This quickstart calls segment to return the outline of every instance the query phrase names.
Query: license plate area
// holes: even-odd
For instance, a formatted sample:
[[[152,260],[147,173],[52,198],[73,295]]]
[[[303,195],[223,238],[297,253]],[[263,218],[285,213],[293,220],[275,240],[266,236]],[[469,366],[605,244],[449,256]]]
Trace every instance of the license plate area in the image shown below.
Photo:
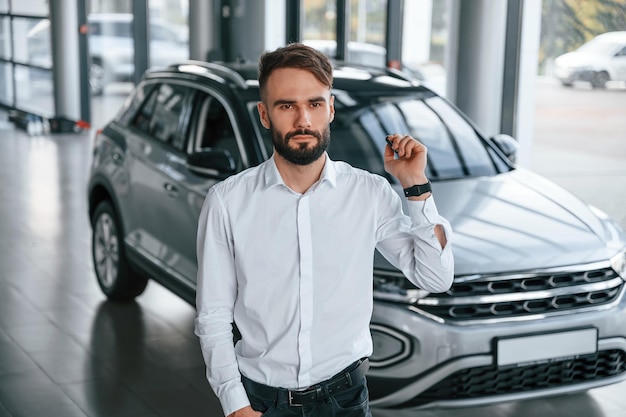
[[[506,338],[500,338],[496,340],[496,357],[498,366],[524,365],[568,359],[597,352],[597,346],[598,332],[596,328],[586,328],[559,332],[529,335]]]

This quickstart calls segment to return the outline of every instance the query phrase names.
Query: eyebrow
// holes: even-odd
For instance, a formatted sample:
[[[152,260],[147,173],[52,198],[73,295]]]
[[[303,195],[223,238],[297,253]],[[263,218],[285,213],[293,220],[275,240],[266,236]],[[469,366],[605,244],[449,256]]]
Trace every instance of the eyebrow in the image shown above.
[[[283,99],[277,99],[273,104],[273,106],[278,106],[288,104],[294,104],[298,101],[295,100]],[[317,97],[313,97],[308,99],[309,104],[310,103],[326,101],[326,98],[323,96],[319,96]]]

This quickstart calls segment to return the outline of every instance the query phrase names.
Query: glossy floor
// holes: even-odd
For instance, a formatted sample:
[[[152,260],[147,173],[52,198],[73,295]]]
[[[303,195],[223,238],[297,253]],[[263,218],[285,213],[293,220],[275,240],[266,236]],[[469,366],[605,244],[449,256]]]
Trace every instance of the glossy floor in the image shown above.
[[[30,137],[6,122],[0,122],[0,417],[138,417],[221,416],[220,408],[204,377],[204,367],[192,324],[194,309],[156,284],[150,283],[147,290],[135,303],[126,305],[107,302],[97,287],[90,258],[90,230],[86,213],[85,186],[90,155],[91,133]],[[536,169],[566,186],[626,224],[626,142],[611,139],[609,134],[598,135],[594,144],[588,144],[586,130],[579,127],[559,140],[551,130],[562,132],[553,123],[563,123],[564,113],[576,115],[583,110],[555,110],[548,95],[539,105],[537,127],[545,130],[538,133],[533,158]],[[623,417],[626,413],[626,382],[581,394],[500,404],[488,407],[456,409],[374,411],[374,417],[522,417]],[[607,114],[615,114],[615,108],[587,111],[603,118],[601,130],[614,123],[623,136],[626,111],[625,92],[603,92],[539,90],[541,100],[542,91],[567,95],[566,103],[597,101],[603,103],[622,103],[613,123]]]

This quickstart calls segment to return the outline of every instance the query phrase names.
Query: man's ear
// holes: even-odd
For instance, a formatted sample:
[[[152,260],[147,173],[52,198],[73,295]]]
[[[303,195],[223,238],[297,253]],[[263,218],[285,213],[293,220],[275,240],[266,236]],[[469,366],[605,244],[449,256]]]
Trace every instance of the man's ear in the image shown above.
[[[266,129],[270,129],[270,124],[267,109],[265,105],[262,101],[258,101],[260,102],[257,102],[257,108],[258,110],[261,123]]]
[[[333,121],[334,119],[335,114],[334,101],[335,98],[334,95],[331,95],[329,100],[330,114],[329,123]]]

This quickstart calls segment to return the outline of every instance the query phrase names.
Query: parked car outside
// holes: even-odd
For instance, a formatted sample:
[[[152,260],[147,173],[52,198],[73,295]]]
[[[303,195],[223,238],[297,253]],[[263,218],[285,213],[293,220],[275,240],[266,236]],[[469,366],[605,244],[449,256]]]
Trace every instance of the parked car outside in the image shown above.
[[[393,71],[345,65],[337,61],[334,76],[335,113],[329,156],[386,177],[401,195],[401,187],[383,171],[384,136],[393,132],[407,132],[425,143],[429,150],[428,173],[440,213],[454,226],[455,283],[447,293],[431,294],[415,287],[376,252],[373,279],[375,299],[371,327],[374,349],[367,377],[373,407],[469,406],[582,391],[626,379],[626,236],[615,221],[544,178],[512,163],[515,151],[514,140],[507,136],[485,137],[457,108],[414,79]],[[88,191],[95,273],[102,291],[112,300],[132,300],[143,292],[150,278],[194,304],[197,270],[195,245],[199,213],[208,189],[221,180],[267,159],[272,153],[272,140],[259,121],[256,104],[259,99],[256,65],[189,62],[146,73],[115,118],[96,134]]]
[[[100,13],[88,15],[89,35],[89,50],[91,62],[89,72],[89,77],[92,94],[98,95],[102,93],[107,85],[113,82],[123,82],[132,81],[134,76],[134,43],[132,26],[133,14],[115,13]],[[166,66],[189,58],[188,36],[183,27],[170,24],[161,19],[149,18],[149,48],[150,66]]]
[[[608,81],[621,81],[626,82],[626,30],[617,32],[608,32],[597,36],[574,51],[562,55],[556,58],[554,74],[564,86],[571,86],[578,81],[588,82],[595,88],[605,88]]]
[[[108,84],[115,82],[125,82],[132,81],[134,76],[134,60],[133,15],[122,13],[97,13],[88,15],[89,37],[89,54],[90,58],[89,77],[90,88],[93,95],[101,95]],[[163,20],[156,18],[149,18],[149,54],[151,67],[165,67],[175,62],[186,60],[189,56],[188,35],[186,27],[173,25]],[[28,32],[29,62],[44,68],[51,68],[52,64],[50,32],[50,19],[43,19]]]

